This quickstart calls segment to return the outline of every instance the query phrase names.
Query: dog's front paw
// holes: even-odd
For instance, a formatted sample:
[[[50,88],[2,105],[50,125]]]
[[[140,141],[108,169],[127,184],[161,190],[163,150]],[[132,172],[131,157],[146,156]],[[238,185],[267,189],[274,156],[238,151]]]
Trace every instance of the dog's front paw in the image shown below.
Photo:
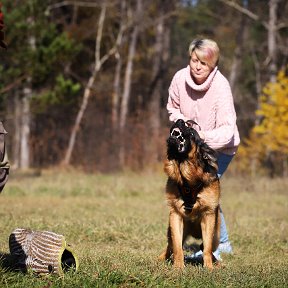
[[[184,261],[176,261],[178,262],[174,261],[173,266],[175,268],[182,270],[184,269],[185,265],[184,266]]]
[[[212,254],[212,253],[208,255],[205,255],[204,253],[203,258],[203,265],[204,267],[209,269],[211,270],[213,269]]]
[[[184,269],[185,265],[184,264],[184,256],[181,252],[181,255],[177,257],[176,255],[176,258],[174,254],[174,259],[173,264],[174,268],[183,269]]]

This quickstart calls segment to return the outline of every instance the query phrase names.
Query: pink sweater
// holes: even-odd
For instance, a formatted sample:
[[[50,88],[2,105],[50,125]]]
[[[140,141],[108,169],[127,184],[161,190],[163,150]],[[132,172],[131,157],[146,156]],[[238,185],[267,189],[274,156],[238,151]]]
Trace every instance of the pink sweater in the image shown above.
[[[188,66],[176,72],[169,88],[169,94],[167,108],[169,115],[169,119],[174,122],[178,119],[182,119],[186,121],[190,119],[198,123],[204,136],[204,141],[212,148],[226,154],[235,154],[240,141],[238,130],[236,123],[236,115],[230,86],[227,79],[221,73],[216,66],[203,84],[197,85],[193,80],[190,74],[190,67]],[[199,131],[199,129],[195,124],[195,129]]]

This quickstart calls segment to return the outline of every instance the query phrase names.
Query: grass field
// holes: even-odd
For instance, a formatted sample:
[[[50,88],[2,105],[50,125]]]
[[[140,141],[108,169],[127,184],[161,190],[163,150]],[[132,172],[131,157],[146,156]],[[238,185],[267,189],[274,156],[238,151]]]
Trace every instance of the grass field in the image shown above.
[[[18,227],[24,227],[36,230],[48,230],[65,235],[66,240],[74,249],[79,259],[80,264],[78,273],[69,272],[63,277],[52,276],[38,277],[34,275],[8,271],[0,264],[0,287],[155,287],[288,287],[288,179],[248,179],[227,177],[222,179],[222,204],[235,254],[223,256],[223,265],[211,272],[199,266],[187,265],[181,274],[168,263],[158,263],[157,257],[166,244],[166,230],[168,211],[164,197],[165,176],[162,172],[152,173],[126,173],[106,175],[98,174],[85,174],[73,171],[45,171],[41,176],[25,175],[11,175],[9,182],[0,196],[0,252],[4,254],[9,253],[8,238],[11,232]]]

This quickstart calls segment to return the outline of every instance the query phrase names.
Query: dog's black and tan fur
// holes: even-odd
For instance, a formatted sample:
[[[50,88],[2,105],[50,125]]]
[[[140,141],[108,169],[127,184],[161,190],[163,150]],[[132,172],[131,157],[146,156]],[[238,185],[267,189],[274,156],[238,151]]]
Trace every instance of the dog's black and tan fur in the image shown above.
[[[164,170],[168,177],[166,189],[166,195],[170,211],[169,216],[169,223],[167,235],[168,239],[168,243],[167,247],[159,257],[162,260],[167,260],[173,255],[174,266],[180,268],[184,268],[184,260],[183,245],[185,240],[189,235],[199,239],[202,238],[203,244],[203,259],[204,267],[213,268],[212,261],[212,253],[217,247],[219,242],[220,228],[220,214],[219,207],[220,189],[219,180],[217,176],[217,160],[215,152],[206,144],[201,140],[196,130],[182,120],[178,120],[170,129],[170,135],[167,141],[167,159],[164,165]]]

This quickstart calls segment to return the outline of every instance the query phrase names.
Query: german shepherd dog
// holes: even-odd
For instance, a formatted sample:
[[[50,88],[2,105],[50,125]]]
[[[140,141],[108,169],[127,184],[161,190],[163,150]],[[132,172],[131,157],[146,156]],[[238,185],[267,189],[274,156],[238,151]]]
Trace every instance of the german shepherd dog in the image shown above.
[[[204,267],[213,268],[212,260],[214,260],[212,252],[218,248],[220,232],[220,210],[219,206],[220,190],[219,180],[217,174],[217,161],[216,152],[201,140],[196,130],[192,128],[192,124],[198,124],[193,121],[184,122],[180,119],[170,128],[170,135],[167,141],[167,159],[164,164],[164,170],[168,177],[166,188],[166,196],[169,208],[169,224],[167,233],[168,243],[167,247],[159,257],[160,260],[168,260],[173,254],[173,266],[179,268],[184,268],[184,260],[183,245],[187,237],[191,236],[197,239],[202,239],[203,243],[203,261]]]

